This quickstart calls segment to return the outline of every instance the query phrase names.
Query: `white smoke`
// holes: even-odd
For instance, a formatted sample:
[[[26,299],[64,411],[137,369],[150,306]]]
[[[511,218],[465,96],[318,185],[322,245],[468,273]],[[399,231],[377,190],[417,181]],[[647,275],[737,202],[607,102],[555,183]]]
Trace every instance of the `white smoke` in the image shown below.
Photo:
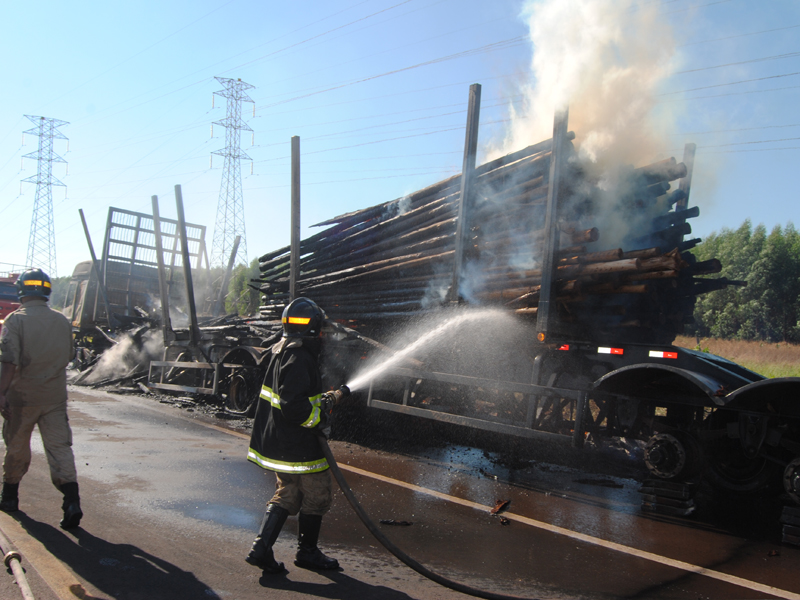
[[[667,20],[659,14],[660,2],[629,0],[528,0],[521,15],[528,23],[533,50],[530,81],[522,87],[524,100],[520,108],[511,107],[511,125],[503,142],[488,152],[490,159],[552,137],[553,118],[557,109],[569,106],[569,129],[576,132],[576,145],[583,156],[594,162],[613,165],[629,162],[641,164],[662,158],[674,120],[666,104],[655,106],[661,84],[675,71],[675,45],[673,33]]]
[[[92,372],[86,379],[86,383],[91,383],[103,380],[124,377],[136,367],[140,367],[142,371],[151,361],[160,359],[163,353],[163,336],[161,330],[150,330],[143,335],[140,342],[136,341],[132,335],[124,334],[118,339],[118,343],[104,352]]]

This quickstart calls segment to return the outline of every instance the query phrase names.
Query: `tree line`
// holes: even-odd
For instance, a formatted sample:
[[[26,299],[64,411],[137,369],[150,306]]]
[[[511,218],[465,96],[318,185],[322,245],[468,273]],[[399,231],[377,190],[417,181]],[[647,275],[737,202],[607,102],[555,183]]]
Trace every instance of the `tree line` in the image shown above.
[[[726,229],[710,235],[693,250],[698,261],[716,258],[722,262],[722,271],[718,276],[745,282],[745,286],[730,286],[725,289],[698,296],[694,312],[695,322],[686,333],[703,337],[780,342],[800,342],[800,235],[791,222],[784,227],[775,226],[769,234],[763,224],[754,227],[748,218],[737,230]]]

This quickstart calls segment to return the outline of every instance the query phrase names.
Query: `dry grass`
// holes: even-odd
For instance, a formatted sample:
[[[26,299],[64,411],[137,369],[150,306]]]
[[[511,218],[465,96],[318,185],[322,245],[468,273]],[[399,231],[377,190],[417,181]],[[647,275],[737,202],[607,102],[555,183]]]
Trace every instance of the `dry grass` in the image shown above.
[[[678,336],[673,344],[677,346],[706,351],[730,360],[767,377],[800,377],[800,345],[781,343],[777,344],[773,343],[746,341],[726,340],[710,338],[701,338],[698,343],[695,337]]]

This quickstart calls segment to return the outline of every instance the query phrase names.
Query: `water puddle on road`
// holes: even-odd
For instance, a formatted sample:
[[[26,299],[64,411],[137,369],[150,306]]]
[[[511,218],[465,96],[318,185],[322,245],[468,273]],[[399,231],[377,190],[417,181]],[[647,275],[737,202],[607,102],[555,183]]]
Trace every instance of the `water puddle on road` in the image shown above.
[[[176,511],[189,518],[202,521],[210,521],[223,526],[240,528],[250,530],[256,530],[260,524],[261,514],[256,514],[241,508],[218,504],[191,502],[181,503],[171,502],[157,506],[170,511]]]

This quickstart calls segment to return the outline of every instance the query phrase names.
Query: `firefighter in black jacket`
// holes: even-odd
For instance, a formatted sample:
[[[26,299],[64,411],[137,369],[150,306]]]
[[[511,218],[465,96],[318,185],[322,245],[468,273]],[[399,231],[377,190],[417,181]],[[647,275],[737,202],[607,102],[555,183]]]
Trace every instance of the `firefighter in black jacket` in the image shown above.
[[[332,403],[330,396],[322,393],[322,383],[318,362],[321,349],[321,332],[325,315],[314,301],[300,297],[291,302],[282,313],[283,338],[272,347],[254,422],[247,459],[277,474],[277,489],[267,506],[258,534],[245,561],[270,573],[284,572],[284,565],[275,560],[272,548],[288,516],[298,514],[298,548],[295,560],[295,566],[312,569],[339,569],[338,561],[323,554],[317,546],[322,517],[329,510],[332,500],[332,487],[328,464],[320,447],[318,436],[322,435]]]

